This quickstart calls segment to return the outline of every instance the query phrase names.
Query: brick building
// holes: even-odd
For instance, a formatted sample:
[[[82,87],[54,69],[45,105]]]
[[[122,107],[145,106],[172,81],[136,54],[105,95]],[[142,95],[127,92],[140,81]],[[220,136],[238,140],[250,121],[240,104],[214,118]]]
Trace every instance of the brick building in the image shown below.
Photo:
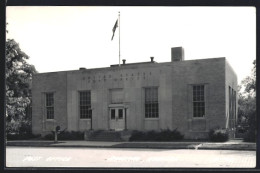
[[[187,138],[206,138],[210,129],[217,127],[233,129],[235,124],[237,112],[237,78],[235,73],[225,58],[217,58],[194,60],[184,60],[184,53],[182,47],[171,48],[171,62],[159,63],[155,62],[152,56],[149,62],[133,63],[126,63],[124,59],[122,65],[112,65],[106,68],[89,69],[81,68],[78,70],[35,74],[33,77],[32,94],[33,103],[32,104],[32,127],[33,133],[43,135],[49,133],[58,125],[63,129],[67,128],[68,131],[84,131],[89,129],[118,130],[140,130],[144,131],[148,130],[173,129],[177,128]]]

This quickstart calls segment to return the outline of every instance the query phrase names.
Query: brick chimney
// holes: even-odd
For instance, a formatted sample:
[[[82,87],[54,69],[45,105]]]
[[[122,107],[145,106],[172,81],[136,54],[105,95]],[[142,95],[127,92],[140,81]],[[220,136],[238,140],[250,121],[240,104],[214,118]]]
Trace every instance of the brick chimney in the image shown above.
[[[125,59],[121,60],[123,61],[123,65],[125,65],[126,60]]]
[[[154,63],[154,57],[150,57],[152,63],[153,61]]]
[[[86,70],[86,68],[84,67],[80,67],[79,70]]]
[[[181,47],[174,47],[172,48],[171,49],[171,58],[172,62],[175,61],[183,61],[184,59],[184,49]]]

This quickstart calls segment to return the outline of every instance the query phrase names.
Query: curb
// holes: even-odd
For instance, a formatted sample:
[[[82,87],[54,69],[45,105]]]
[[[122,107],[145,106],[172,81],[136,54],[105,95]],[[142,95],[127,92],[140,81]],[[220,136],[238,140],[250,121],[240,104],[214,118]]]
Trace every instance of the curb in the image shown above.
[[[6,146],[11,146],[11,147],[15,146],[20,147],[39,147],[66,148],[123,148],[148,149],[180,149],[199,150],[235,150],[252,151],[256,151],[256,147],[241,147],[237,148],[235,147],[231,148],[227,146],[221,146],[216,148],[216,144],[215,147],[210,147],[194,145],[178,146],[171,145],[157,146],[153,144],[143,144],[129,143],[131,144],[126,143],[109,145],[106,146],[102,145],[65,145],[57,143],[52,143],[40,144],[30,145],[32,144],[17,142],[18,143],[12,142],[9,143],[7,142]],[[54,145],[57,144],[59,145]]]
[[[125,148],[134,149],[180,149],[197,150],[231,150],[248,151],[256,151],[256,149],[248,148],[198,148],[182,147],[175,147],[171,146],[167,147],[158,147],[144,146],[140,147],[132,146],[125,147],[107,146],[89,146],[71,145],[50,145],[34,146],[26,145],[28,146],[22,145],[24,146],[18,145],[8,145],[8,147],[24,147],[39,148],[43,147],[54,148],[108,148],[127,149]]]
[[[247,151],[256,151],[256,149],[250,148],[208,148],[204,147],[206,148],[202,147],[197,149],[200,150],[232,150]]]

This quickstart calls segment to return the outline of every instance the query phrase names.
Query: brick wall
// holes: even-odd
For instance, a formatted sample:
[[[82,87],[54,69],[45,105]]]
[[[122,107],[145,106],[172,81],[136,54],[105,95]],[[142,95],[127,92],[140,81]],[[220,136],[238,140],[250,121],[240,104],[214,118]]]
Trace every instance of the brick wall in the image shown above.
[[[57,125],[60,125],[62,129],[66,128],[70,131],[83,131],[90,128],[90,120],[80,119],[79,114],[78,91],[91,90],[91,101],[93,120],[93,129],[103,129],[107,130],[110,128],[109,119],[110,90],[115,88],[122,89],[124,94],[123,99],[123,105],[127,107],[127,129],[148,130],[173,129],[177,128],[184,134],[186,138],[205,138],[211,128],[218,127],[225,127],[227,112],[226,108],[227,102],[227,86],[232,85],[236,89],[236,78],[230,67],[226,63],[224,58],[182,61],[177,61],[165,63],[136,64],[136,65],[95,69],[63,72],[37,74],[33,76],[33,133],[47,133]],[[155,119],[146,119],[144,113],[144,87],[158,87],[159,113],[159,118]],[[205,85],[206,113],[204,118],[193,118],[192,99],[192,87],[195,83]],[[55,121],[46,121],[44,113],[44,92],[54,92],[55,104],[54,102],[55,114]]]
[[[173,128],[178,128],[183,134],[184,132],[186,138],[203,138],[207,137],[209,130],[217,126],[221,127],[225,125],[225,58],[217,58],[215,59],[193,60],[187,61],[173,62],[172,69],[172,88],[173,86],[172,94],[173,124]],[[192,86],[196,84],[201,84],[205,86],[205,118],[193,118],[192,93]]]
[[[32,132],[35,134],[45,134],[50,133],[51,129],[52,130],[58,125],[60,126],[62,130],[67,127],[67,106],[66,104],[67,100],[66,87],[67,89],[66,82],[66,72],[57,72],[53,73],[48,73],[36,74],[33,76],[32,93]],[[47,120],[46,118],[45,103],[45,93],[48,92],[53,92],[54,94],[54,119],[52,120]]]

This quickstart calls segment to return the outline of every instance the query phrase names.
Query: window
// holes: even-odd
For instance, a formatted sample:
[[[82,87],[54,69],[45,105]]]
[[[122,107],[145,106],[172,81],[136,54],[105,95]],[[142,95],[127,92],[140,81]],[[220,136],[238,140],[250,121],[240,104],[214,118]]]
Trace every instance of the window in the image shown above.
[[[92,114],[91,107],[91,92],[89,91],[83,91],[79,92],[80,99],[79,97],[80,102],[79,104],[80,106],[80,119],[90,119]]]
[[[233,93],[233,89],[229,86],[229,115],[230,119],[233,119],[233,101],[232,97]]]
[[[234,97],[233,95],[234,99],[233,98],[234,105],[234,118],[236,118],[236,91],[234,89]]]
[[[158,118],[159,116],[158,98],[158,88],[154,87],[150,87],[152,88],[145,88],[145,118]]]
[[[204,117],[205,115],[205,106],[204,89],[204,85],[194,85],[193,88],[193,117]]]
[[[229,115],[230,127],[234,127],[236,116],[236,91],[232,88],[229,85]]]
[[[111,119],[114,120],[115,118],[115,109],[111,109]]]
[[[118,111],[118,115],[119,119],[123,119],[123,109],[119,109]]]
[[[47,102],[45,104],[46,108],[46,113],[47,119],[54,119],[54,94],[52,93],[46,93],[45,101]]]

